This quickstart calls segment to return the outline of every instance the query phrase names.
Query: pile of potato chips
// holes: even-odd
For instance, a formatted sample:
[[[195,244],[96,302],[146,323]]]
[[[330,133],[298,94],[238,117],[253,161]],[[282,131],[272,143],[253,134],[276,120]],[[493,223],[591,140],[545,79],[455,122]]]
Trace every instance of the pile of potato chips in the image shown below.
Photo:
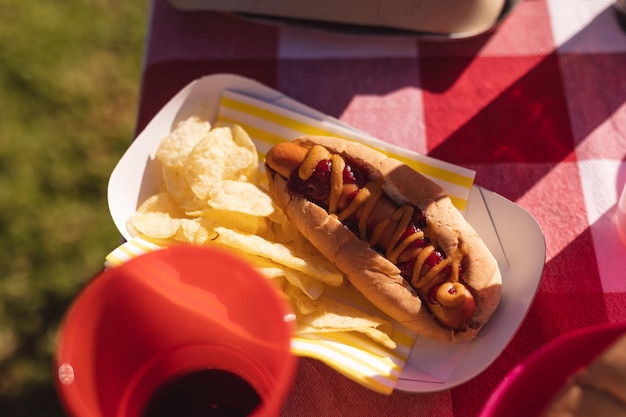
[[[192,117],[180,122],[168,136],[162,140],[156,155],[162,166],[162,183],[158,193],[145,200],[129,220],[127,228],[134,234],[162,245],[178,242],[202,245],[214,245],[234,251],[250,263],[267,278],[272,280],[290,301],[296,314],[298,334],[346,331],[356,331],[364,334],[387,348],[394,349],[396,344],[391,338],[392,327],[390,322],[342,302],[324,293],[327,288],[348,285],[340,271],[317,251],[291,224],[281,209],[275,205],[266,190],[265,179],[260,170],[257,148],[244,129],[236,125],[212,125],[207,121],[197,117]]]

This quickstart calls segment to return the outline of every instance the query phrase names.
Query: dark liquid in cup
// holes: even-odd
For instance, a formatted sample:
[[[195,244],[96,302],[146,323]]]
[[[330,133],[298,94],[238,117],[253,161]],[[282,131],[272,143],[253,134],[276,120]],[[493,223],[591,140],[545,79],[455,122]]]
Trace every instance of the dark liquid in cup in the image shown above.
[[[248,381],[233,373],[218,369],[206,369],[196,371],[176,377],[165,383],[157,389],[148,402],[142,417],[182,417],[249,416],[261,403],[261,397]]]

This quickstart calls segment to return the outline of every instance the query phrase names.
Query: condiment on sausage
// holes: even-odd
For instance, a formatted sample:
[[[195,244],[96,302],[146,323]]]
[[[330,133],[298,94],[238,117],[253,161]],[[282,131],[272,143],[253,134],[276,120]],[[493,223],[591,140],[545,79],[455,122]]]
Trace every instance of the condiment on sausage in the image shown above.
[[[402,275],[420,295],[440,322],[451,329],[464,330],[474,313],[475,304],[472,294],[462,282],[463,262],[466,253],[462,243],[455,252],[447,254],[437,247],[437,232],[419,208],[409,204],[398,206],[384,194],[382,179],[372,179],[367,168],[357,162],[338,154],[332,154],[324,146],[316,145],[309,150],[292,144],[283,144],[300,149],[287,149],[283,153],[279,144],[268,160],[269,167],[280,167],[280,174],[288,178],[287,186],[290,193],[302,196],[322,207],[328,212],[398,267]]]

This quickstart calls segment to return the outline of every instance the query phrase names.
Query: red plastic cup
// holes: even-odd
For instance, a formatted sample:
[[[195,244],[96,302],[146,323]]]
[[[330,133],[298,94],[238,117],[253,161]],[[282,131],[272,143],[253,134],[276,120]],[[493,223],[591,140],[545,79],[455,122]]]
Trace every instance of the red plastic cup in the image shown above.
[[[78,296],[68,310],[62,324],[55,361],[55,381],[58,394],[67,412],[73,417],[140,417],[155,392],[166,383],[194,371],[213,369],[235,374],[247,381],[258,393],[263,403],[250,414],[263,417],[278,415],[293,380],[296,359],[290,352],[290,341],[293,329],[292,314],[286,303],[270,282],[238,257],[218,249],[183,245],[142,255],[122,265],[102,272]]]
[[[626,323],[604,323],[574,330],[552,341],[533,353],[525,360],[513,368],[491,395],[481,411],[479,417],[526,417],[539,416],[543,410],[566,382],[569,377],[577,371],[586,366],[626,332]]]

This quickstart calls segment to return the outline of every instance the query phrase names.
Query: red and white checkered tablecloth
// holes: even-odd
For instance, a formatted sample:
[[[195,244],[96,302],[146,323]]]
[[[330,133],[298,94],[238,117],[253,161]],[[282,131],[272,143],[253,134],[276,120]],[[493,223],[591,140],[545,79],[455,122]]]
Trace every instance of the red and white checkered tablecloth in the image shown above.
[[[386,141],[476,170],[476,183],[519,204],[536,218],[545,236],[547,248],[545,267],[536,298],[517,335],[494,363],[474,379],[451,390],[428,394],[397,392],[389,396],[374,393],[315,360],[302,358],[283,416],[476,416],[493,390],[514,366],[545,344],[571,330],[600,323],[626,321],[626,246],[620,241],[615,224],[616,202],[626,179],[626,33],[622,32],[615,18],[611,0],[525,0],[495,32],[470,39],[442,43],[421,41],[413,37],[362,36],[293,26],[278,26],[222,13],[174,10],[165,0],[154,0],[146,51],[138,125],[138,132],[171,97],[194,78],[213,73],[235,73],[263,82],[293,98]]]

